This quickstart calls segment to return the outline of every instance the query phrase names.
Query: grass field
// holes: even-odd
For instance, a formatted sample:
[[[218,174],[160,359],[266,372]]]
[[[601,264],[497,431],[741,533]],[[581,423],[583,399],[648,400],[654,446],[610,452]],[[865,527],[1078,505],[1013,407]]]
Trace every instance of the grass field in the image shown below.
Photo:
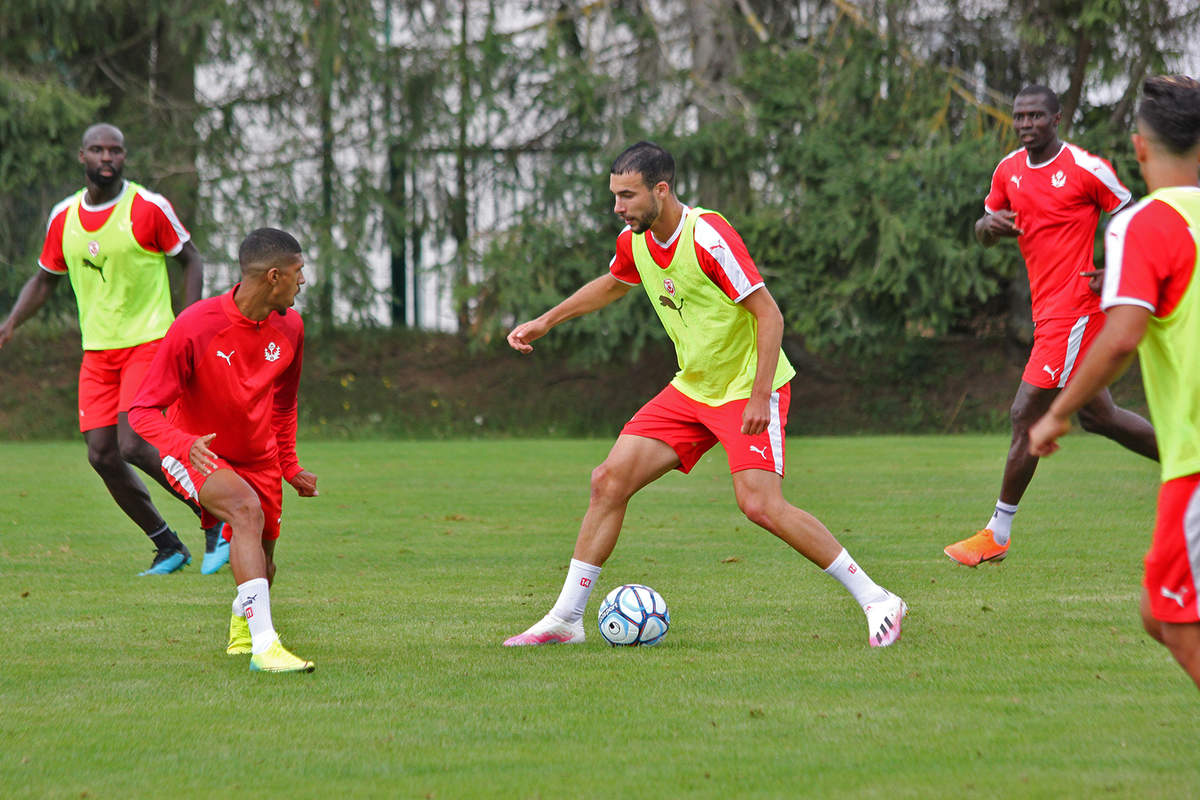
[[[634,499],[621,541],[588,608],[586,645],[509,650],[499,642],[540,618],[558,593],[586,500],[589,470],[607,451],[606,441],[542,441],[301,443],[301,459],[320,476],[321,498],[287,498],[272,610],[290,648],[318,664],[313,675],[250,675],[245,659],[222,652],[233,585],[230,575],[200,576],[197,562],[177,576],[138,579],[151,554],[87,466],[82,443],[0,444],[0,791],[4,798],[261,797],[523,797],[1178,798],[1200,794],[1196,690],[1166,651],[1142,633],[1136,608],[1157,483],[1157,469],[1105,441],[1079,434],[1041,468],[1017,518],[1014,549],[1005,564],[970,570],[946,560],[941,547],[981,525],[995,497],[1006,440],[1001,436],[793,439],[785,490],[790,499],[820,516],[876,579],[904,596],[912,608],[901,643],[882,652],[867,648],[865,619],[836,583],[738,515],[720,449],[688,476],[671,474]],[[671,606],[673,629],[658,648],[610,649],[594,631],[597,600],[609,587],[643,581],[660,590]],[[196,551],[201,534],[185,510],[154,489],[161,507]]]

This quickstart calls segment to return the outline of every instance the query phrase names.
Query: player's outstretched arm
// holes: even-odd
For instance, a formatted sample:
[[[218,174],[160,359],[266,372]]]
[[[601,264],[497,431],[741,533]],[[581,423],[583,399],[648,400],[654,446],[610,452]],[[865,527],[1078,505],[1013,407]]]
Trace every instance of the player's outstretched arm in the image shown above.
[[[7,319],[0,326],[0,349],[12,338],[16,328],[35,313],[51,295],[57,286],[62,276],[51,273],[41,267],[23,286]]]
[[[586,314],[604,307],[625,295],[629,291],[630,286],[618,280],[608,272],[586,284],[564,300],[537,318],[516,326],[508,335],[507,340],[511,347],[523,353],[532,352],[532,342],[546,334],[550,329],[564,321]]]

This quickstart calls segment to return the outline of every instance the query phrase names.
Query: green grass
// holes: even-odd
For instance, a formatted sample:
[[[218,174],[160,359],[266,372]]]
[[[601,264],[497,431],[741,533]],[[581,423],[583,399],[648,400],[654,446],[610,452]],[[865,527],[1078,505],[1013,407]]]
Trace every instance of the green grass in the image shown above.
[[[1018,516],[1014,549],[1005,564],[969,570],[949,562],[940,549],[983,524],[995,497],[1006,440],[998,436],[792,439],[785,491],[791,500],[821,517],[875,579],[905,596],[912,610],[901,643],[882,652],[867,648],[864,617],[835,582],[738,514],[719,448],[689,476],[671,474],[633,500],[622,539],[588,608],[589,641],[581,646],[508,650],[498,643],[539,618],[558,594],[587,496],[589,471],[608,451],[605,441],[553,441],[300,443],[304,464],[320,476],[321,498],[287,497],[273,612],[290,648],[319,665],[313,675],[257,676],[223,650],[233,579],[199,574],[198,561],[178,576],[138,579],[151,554],[87,466],[82,442],[0,445],[0,792],[5,798],[259,797],[850,797],[854,798],[1187,797],[1200,791],[1200,763],[1194,751],[1197,691],[1164,649],[1142,633],[1137,613],[1142,555],[1147,546],[1157,484],[1156,468],[1096,437],[1071,436],[1061,454],[1043,464]],[[637,581],[657,587],[670,603],[673,627],[658,648],[609,649],[594,631],[597,599],[614,584]],[[201,534],[186,511],[154,488],[159,504],[195,551]]]

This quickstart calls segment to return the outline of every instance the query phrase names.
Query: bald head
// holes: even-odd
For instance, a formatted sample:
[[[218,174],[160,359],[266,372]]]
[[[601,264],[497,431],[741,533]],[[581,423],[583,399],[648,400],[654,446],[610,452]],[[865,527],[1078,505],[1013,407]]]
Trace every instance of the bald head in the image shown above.
[[[99,123],[91,126],[84,132],[79,152],[79,161],[83,164],[89,187],[90,202],[101,202],[109,199],[121,190],[123,183],[122,176],[126,154],[123,134],[119,129],[109,123]]]
[[[123,133],[115,126],[108,123],[96,123],[87,128],[84,133],[81,142],[81,149],[87,149],[90,143],[102,140],[110,140],[115,141],[123,147],[124,143]]]

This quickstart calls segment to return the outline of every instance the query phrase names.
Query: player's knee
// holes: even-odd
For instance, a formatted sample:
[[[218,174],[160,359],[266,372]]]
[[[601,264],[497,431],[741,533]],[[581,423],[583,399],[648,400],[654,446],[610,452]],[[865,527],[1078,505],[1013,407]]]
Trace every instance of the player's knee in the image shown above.
[[[1078,418],[1081,428],[1085,431],[1093,433],[1103,434],[1109,432],[1113,427],[1113,419],[1111,414],[1096,411],[1085,407],[1078,412]]]
[[[593,500],[619,501],[628,499],[627,488],[619,470],[613,469],[606,460],[592,470],[591,477],[591,493]]]
[[[1030,405],[1019,401],[1014,403],[1010,408],[1010,421],[1014,436],[1023,436],[1027,434],[1028,430],[1036,420],[1036,416],[1033,413]]]
[[[758,493],[748,493],[738,496],[737,500],[739,508],[749,521],[768,530],[772,530],[772,520],[771,505],[766,497]]]
[[[265,521],[265,517],[258,498],[252,494],[236,500],[230,506],[231,524],[234,535],[244,534],[261,537]]]
[[[106,476],[116,474],[125,466],[120,453],[116,448],[89,446],[87,455],[89,463],[96,472],[102,476]]]

